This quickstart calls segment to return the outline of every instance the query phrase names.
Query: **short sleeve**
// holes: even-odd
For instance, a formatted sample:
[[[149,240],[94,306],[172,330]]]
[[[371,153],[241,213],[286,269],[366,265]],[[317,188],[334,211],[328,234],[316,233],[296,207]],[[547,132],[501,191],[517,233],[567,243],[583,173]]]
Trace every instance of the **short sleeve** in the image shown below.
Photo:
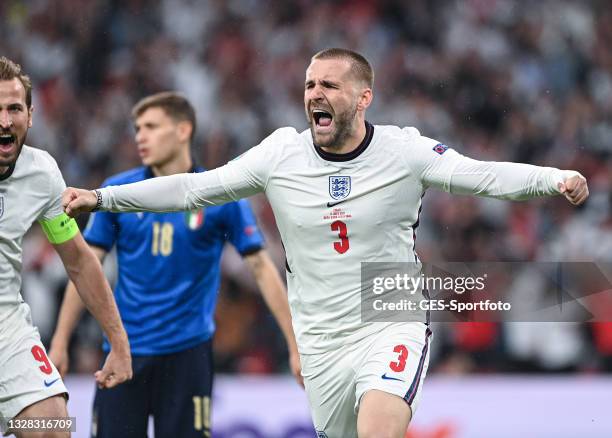
[[[111,250],[115,243],[117,236],[118,228],[116,222],[117,213],[104,212],[100,211],[91,214],[86,227],[83,233],[85,240],[91,245],[97,246],[109,251]]]
[[[224,222],[228,236],[228,239],[240,254],[244,256],[255,252],[259,250],[263,247],[264,243],[263,237],[257,225],[255,217],[248,201],[243,199],[239,201],[230,203],[224,206]]]
[[[44,165],[47,171],[48,178],[47,182],[48,194],[48,201],[38,218],[39,221],[51,221],[64,213],[61,201],[62,194],[66,187],[64,180],[55,160],[47,152],[41,155],[43,160],[45,160]]]

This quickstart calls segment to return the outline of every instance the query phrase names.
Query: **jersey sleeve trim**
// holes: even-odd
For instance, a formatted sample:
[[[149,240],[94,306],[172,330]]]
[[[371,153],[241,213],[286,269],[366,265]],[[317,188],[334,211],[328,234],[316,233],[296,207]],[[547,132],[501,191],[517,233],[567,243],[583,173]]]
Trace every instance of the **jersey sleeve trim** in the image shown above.
[[[263,245],[262,245],[256,244],[258,245],[251,245],[249,246],[244,250],[240,252],[241,256],[244,257],[254,254],[260,251],[264,248]]]
[[[79,230],[77,223],[73,218],[69,218],[64,212],[60,215],[50,220],[41,220],[39,221],[46,236],[50,243],[55,244],[61,244],[71,239],[78,234]]]

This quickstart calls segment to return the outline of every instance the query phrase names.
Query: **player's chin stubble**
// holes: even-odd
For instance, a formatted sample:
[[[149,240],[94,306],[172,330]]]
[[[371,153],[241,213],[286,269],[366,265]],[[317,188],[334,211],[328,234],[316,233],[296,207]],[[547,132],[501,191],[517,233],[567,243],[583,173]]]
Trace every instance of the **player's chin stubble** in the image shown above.
[[[337,114],[334,120],[335,128],[334,132],[329,136],[327,141],[324,141],[316,137],[315,130],[314,121],[310,121],[310,126],[311,134],[315,143],[318,147],[334,149],[338,150],[342,148],[344,144],[351,135],[352,127],[352,123],[354,120],[358,109],[354,107],[353,111],[347,111],[342,114]]]

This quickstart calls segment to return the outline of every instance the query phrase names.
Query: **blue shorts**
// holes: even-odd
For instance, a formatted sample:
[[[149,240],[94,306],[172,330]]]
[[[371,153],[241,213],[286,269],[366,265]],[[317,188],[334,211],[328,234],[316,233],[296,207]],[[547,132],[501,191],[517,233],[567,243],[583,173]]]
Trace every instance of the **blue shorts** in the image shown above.
[[[213,375],[212,339],[191,348],[174,354],[154,356],[134,356],[132,360],[133,370],[133,379],[112,389],[96,389],[92,417],[91,436],[103,438],[130,437],[146,437],[149,414],[154,417],[154,431],[156,437],[210,437],[210,410]]]

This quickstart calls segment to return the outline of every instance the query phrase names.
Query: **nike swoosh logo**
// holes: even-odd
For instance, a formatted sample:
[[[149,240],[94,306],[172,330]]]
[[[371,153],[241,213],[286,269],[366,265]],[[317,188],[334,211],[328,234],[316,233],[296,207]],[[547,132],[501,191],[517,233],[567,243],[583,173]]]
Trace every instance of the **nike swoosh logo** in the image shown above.
[[[337,202],[329,202],[327,203],[327,207],[332,207],[337,205],[346,201],[346,199],[342,199],[344,200],[341,200]]]
[[[46,387],[49,387],[59,380],[59,378],[57,378],[53,380],[49,382],[48,383],[45,379],[44,383]]]
[[[382,375],[381,378],[387,380],[394,380],[404,382],[404,380],[402,379],[397,378],[393,377],[387,376],[386,373]]]

